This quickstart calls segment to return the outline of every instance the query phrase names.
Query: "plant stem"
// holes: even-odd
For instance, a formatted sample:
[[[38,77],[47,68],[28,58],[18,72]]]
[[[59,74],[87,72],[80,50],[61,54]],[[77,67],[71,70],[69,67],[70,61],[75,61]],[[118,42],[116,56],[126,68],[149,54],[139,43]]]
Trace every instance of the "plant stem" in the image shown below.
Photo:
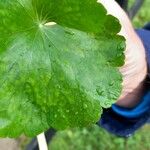
[[[47,142],[46,141],[45,135],[46,134],[42,133],[37,136],[37,137],[39,148],[39,150],[48,150]]]

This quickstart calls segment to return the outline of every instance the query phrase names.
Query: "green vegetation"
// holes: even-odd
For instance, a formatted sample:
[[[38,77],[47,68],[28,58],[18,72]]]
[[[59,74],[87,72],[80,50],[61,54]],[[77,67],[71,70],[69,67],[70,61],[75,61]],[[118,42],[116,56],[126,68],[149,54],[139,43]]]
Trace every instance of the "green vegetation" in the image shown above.
[[[88,128],[78,129],[68,130],[62,131],[57,133],[53,139],[49,147],[50,150],[150,150],[150,145],[149,141],[150,137],[149,130],[150,130],[150,126],[146,126],[142,129],[137,132],[136,134],[131,137],[130,137],[127,139],[117,137],[108,133],[108,132],[101,128],[95,125],[95,126],[90,127]]]
[[[46,130],[51,127],[58,129],[63,129],[77,127],[83,127],[95,123],[100,117],[102,112],[102,108],[108,108],[114,103],[121,94],[122,86],[122,76],[118,69],[124,64],[124,55],[125,39],[121,36],[117,35],[121,27],[118,20],[112,16],[108,15],[104,7],[95,0],[56,0],[2,0],[0,3],[0,58],[0,107],[0,137],[17,137],[22,134],[33,137]]]
[[[60,132],[58,132],[49,145],[50,150],[150,150],[150,141],[149,143],[150,137],[150,126],[146,125],[141,129],[134,134],[134,135],[127,139],[120,138],[110,134],[108,132],[101,128],[97,126],[93,126],[88,128],[78,129],[67,130]],[[142,27],[146,22],[150,21],[150,11],[149,7],[150,5],[150,1],[146,0],[142,8],[138,14],[134,19],[134,26],[137,27]],[[141,18],[142,15],[142,20]]]
[[[149,143],[150,137],[150,126],[148,125],[147,125],[141,129],[134,134],[134,135],[127,139],[117,137],[108,133],[108,132],[101,128],[97,126],[89,127],[91,128],[76,129],[59,132],[56,135],[49,146],[50,150],[150,150],[150,141]],[[133,21],[133,25],[136,27],[141,27],[150,21],[150,0],[146,0],[143,6]]]
[[[150,22],[150,0],[145,0],[145,1],[142,7],[136,16],[133,20],[133,25],[136,27],[143,27],[146,23]],[[131,3],[135,0],[129,0],[130,3],[131,1]]]

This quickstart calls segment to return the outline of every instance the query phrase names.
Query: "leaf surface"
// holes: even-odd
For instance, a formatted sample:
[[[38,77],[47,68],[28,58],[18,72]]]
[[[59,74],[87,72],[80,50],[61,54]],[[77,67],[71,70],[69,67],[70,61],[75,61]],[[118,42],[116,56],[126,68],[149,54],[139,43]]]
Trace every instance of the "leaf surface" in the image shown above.
[[[16,137],[22,134],[29,136],[34,136],[46,130],[51,127],[58,129],[72,128],[78,126],[80,127],[89,125],[98,121],[102,112],[102,107],[107,108],[111,106],[117,99],[120,95],[122,89],[121,85],[122,81],[122,77],[118,69],[124,62],[124,55],[125,41],[123,37],[117,35],[121,28],[117,19],[107,13],[104,7],[95,0],[6,0],[1,0],[0,3],[0,87],[0,137]]]

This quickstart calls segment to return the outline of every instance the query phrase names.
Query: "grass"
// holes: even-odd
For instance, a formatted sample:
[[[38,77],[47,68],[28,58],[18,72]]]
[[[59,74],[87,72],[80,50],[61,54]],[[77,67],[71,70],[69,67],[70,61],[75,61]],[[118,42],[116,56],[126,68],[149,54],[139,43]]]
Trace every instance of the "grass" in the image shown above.
[[[146,23],[150,22],[150,0],[145,0],[144,4],[143,5],[140,10],[136,16],[133,20],[133,23],[134,27],[139,27],[137,28],[143,27]],[[129,0],[130,4],[131,5],[134,1],[135,0]]]
[[[101,128],[95,125],[94,126],[87,128],[79,129],[75,129],[62,131],[57,133],[51,142],[49,146],[49,149],[52,150],[150,150],[150,142],[149,144],[150,134],[148,133],[150,129],[150,127],[148,125],[141,129],[142,130],[137,131],[137,133],[131,137],[127,139],[117,137],[108,133],[108,132]]]

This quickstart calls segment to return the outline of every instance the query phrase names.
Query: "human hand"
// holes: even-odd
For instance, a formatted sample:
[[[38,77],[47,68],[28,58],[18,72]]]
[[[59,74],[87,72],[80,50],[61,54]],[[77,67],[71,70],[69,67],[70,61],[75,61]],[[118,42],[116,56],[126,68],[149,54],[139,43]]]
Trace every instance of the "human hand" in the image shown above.
[[[123,87],[121,95],[116,104],[123,107],[130,108],[134,107],[140,101],[144,88],[144,79],[146,78],[147,70],[147,65],[146,61],[145,50],[143,45],[141,41],[135,32],[129,19],[125,12],[122,9],[114,0],[98,0],[98,2],[102,3],[107,10],[108,14],[110,14],[114,16],[119,19],[120,22],[122,27],[120,33],[119,31],[119,35],[123,35],[124,36],[126,40],[125,59],[125,63],[123,67],[119,68],[123,76]]]

